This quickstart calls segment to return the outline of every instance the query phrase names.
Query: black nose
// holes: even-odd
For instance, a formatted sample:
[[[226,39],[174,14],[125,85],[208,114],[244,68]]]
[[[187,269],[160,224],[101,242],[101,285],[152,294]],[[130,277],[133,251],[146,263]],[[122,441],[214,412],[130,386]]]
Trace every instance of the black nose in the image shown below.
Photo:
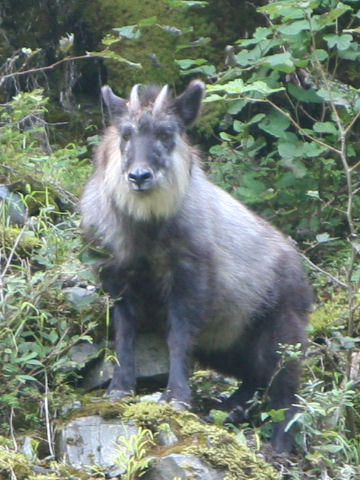
[[[131,171],[128,175],[128,177],[129,181],[135,183],[138,187],[142,186],[145,182],[152,179],[153,175],[151,171],[147,169],[143,168],[136,168],[135,170]]]

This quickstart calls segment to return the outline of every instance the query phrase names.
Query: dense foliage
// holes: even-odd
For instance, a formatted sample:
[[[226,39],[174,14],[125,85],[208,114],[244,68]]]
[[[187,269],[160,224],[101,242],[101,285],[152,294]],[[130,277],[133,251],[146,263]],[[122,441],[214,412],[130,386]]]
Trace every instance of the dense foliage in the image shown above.
[[[357,0],[280,0],[267,2],[257,10],[258,26],[247,38],[240,38],[222,54],[208,47],[212,37],[196,37],[194,30],[181,31],[181,25],[160,25],[156,17],[138,18],[135,25],[114,24],[96,58],[104,58],[109,72],[116,64],[137,70],[142,66],[118,54],[119,45],[126,40],[127,52],[135,54],[142,36],[161,30],[159,41],[164,42],[164,35],[173,35],[166,60],[173,63],[172,80],[180,85],[196,76],[206,80],[208,93],[203,118],[195,133],[210,154],[206,163],[213,180],[268,218],[299,243],[315,289],[316,301],[310,329],[311,343],[305,360],[304,377],[299,397],[299,412],[295,419],[299,426],[294,461],[281,466],[284,477],[292,479],[355,479],[360,477],[359,359],[360,301],[359,223],[360,219],[360,148],[359,137],[360,121],[359,61],[360,9]],[[71,397],[81,365],[76,364],[67,353],[80,340],[91,342],[97,326],[106,324],[108,319],[107,301],[92,286],[96,281],[84,257],[76,203],[83,184],[91,171],[89,146],[98,140],[91,136],[97,128],[87,121],[83,140],[63,146],[53,143],[58,127],[49,125],[49,112],[54,108],[41,90],[33,90],[34,81],[19,85],[22,91],[0,107],[0,222],[0,315],[2,327],[0,335],[0,421],[3,433],[12,439],[16,449],[16,436],[34,426],[43,429],[42,437],[47,439],[48,453],[52,454],[53,422],[66,394]],[[172,0],[171,9],[195,8],[198,16],[207,10],[207,2],[185,2]],[[267,437],[267,419],[276,417],[277,412],[269,412],[260,418],[253,431]],[[1,69],[7,82],[28,66],[17,59],[17,72]],[[141,43],[142,57],[155,53],[146,50],[146,43]],[[158,74],[156,65],[146,70],[149,76]],[[249,431],[249,425],[236,427],[245,432]],[[299,352],[287,352],[283,355],[295,355]]]

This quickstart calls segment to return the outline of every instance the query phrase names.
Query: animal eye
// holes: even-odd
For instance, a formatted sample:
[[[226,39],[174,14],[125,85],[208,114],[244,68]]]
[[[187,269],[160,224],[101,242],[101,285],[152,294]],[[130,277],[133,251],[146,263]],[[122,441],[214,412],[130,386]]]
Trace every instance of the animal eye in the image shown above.
[[[157,132],[157,137],[161,142],[165,143],[169,141],[172,137],[172,132],[168,130],[162,129]]]
[[[125,126],[122,130],[121,135],[122,140],[126,142],[130,140],[132,133],[133,129],[129,126]]]

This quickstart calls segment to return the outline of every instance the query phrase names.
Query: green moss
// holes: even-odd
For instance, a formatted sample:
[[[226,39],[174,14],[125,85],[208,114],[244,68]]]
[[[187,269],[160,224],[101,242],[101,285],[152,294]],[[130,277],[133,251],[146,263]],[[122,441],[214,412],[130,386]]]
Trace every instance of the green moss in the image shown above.
[[[337,291],[332,294],[330,299],[328,298],[323,301],[310,316],[310,327],[312,336],[319,336],[328,335],[333,327],[344,325],[344,315],[347,310],[347,303],[346,292],[341,291]]]
[[[202,136],[205,138],[209,138],[214,137],[218,130],[220,121],[224,116],[227,110],[226,102],[212,102],[210,103],[205,103],[203,109],[202,114],[198,123],[197,128]]]
[[[96,415],[100,415],[102,418],[107,419],[117,418],[121,416],[126,406],[125,399],[120,402],[113,402],[100,396],[89,395],[83,395],[78,398],[82,406],[79,408],[71,409],[71,404],[74,402],[75,398],[71,398],[69,412],[63,416],[62,422],[59,418],[59,426],[63,423],[67,423],[69,420],[81,417]],[[102,395],[100,391],[98,395]]]
[[[156,428],[161,424],[171,421],[171,423],[175,422],[180,425],[188,421],[196,419],[196,415],[186,411],[176,411],[170,404],[164,403],[159,404],[154,402],[142,401],[140,402],[127,404],[122,413],[122,418],[134,420],[138,424],[143,427],[152,428],[150,427]]]
[[[32,232],[26,231],[22,231],[22,229],[18,227],[5,227],[3,234],[3,241],[4,245],[7,250],[11,250],[14,246],[17,241],[17,250],[23,253],[31,253],[35,249],[41,246],[41,242]]]
[[[229,480],[239,480],[253,478],[257,480],[275,480],[280,478],[276,471],[268,464],[264,461],[256,457],[254,453],[244,445],[240,444],[236,439],[234,434],[229,432],[223,428],[212,425],[203,424],[197,421],[187,421],[183,426],[181,432],[185,437],[192,439],[192,444],[184,449],[183,452],[201,457],[207,462],[218,469],[223,469],[227,472],[224,479]]]
[[[97,398],[86,397],[83,408],[74,411],[72,415],[77,417],[81,416],[98,414],[105,418],[114,418],[118,417],[127,422],[133,422],[140,427],[151,430],[154,434],[155,441],[157,434],[166,426],[178,437],[178,442],[171,446],[162,446],[156,445],[149,448],[148,455],[158,458],[174,453],[190,454],[200,457],[215,468],[226,471],[225,480],[232,480],[252,479],[261,480],[278,480],[279,476],[272,466],[260,459],[246,446],[238,442],[235,435],[224,428],[215,425],[203,423],[195,414],[187,411],[178,411],[168,404],[160,404],[153,402],[140,401],[128,398],[120,402],[101,401]]]
[[[15,478],[18,480],[23,480],[28,479],[31,473],[32,473],[30,464],[26,457],[23,454],[14,452],[7,445],[7,441],[4,437],[0,437],[0,478],[5,480],[6,479]]]
[[[131,0],[97,0],[92,2],[88,2],[83,13],[87,21],[95,30],[114,34],[112,28],[141,24],[141,36],[136,39],[119,38],[119,42],[111,45],[111,50],[134,63],[143,65],[141,70],[112,60],[106,60],[109,82],[122,95],[126,95],[133,83],[154,83],[174,85],[179,77],[179,71],[174,59],[189,58],[210,58],[216,51],[211,43],[200,48],[185,48],[190,42],[200,37],[216,37],[216,31],[214,23],[206,9],[199,10],[178,8],[171,8],[167,2],[163,0],[157,1],[149,0],[140,4]],[[148,19],[157,17],[146,26],[143,19]],[[167,27],[175,27],[177,31]]]

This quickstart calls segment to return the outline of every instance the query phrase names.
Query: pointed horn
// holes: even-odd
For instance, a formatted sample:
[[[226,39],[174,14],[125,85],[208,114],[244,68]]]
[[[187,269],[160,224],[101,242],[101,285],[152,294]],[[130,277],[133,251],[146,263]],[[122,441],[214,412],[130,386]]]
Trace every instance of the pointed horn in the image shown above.
[[[153,108],[152,110],[154,115],[161,111],[161,110],[166,99],[168,94],[168,85],[165,85],[161,90],[156,99],[154,103]]]
[[[136,111],[140,109],[139,89],[139,84],[137,84],[133,86],[131,90],[129,102],[129,109],[132,111]]]

